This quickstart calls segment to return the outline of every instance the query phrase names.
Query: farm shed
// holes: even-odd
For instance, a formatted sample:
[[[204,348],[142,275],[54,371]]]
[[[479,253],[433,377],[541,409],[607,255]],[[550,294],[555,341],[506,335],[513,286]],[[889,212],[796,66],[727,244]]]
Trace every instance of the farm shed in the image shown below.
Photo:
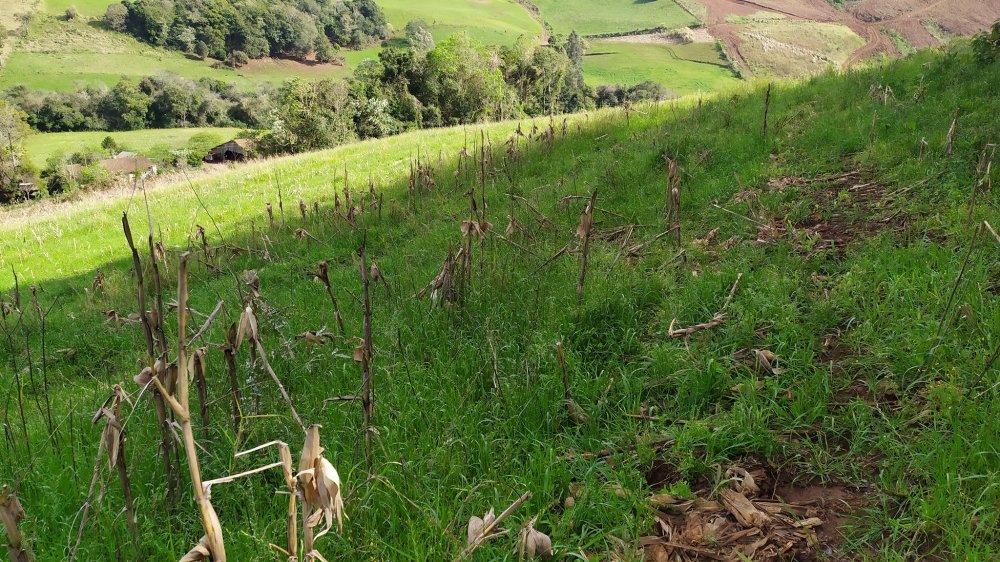
[[[249,139],[234,139],[210,149],[209,153],[204,158],[205,162],[213,163],[217,163],[237,161],[243,161],[250,157],[254,147],[254,142]]]

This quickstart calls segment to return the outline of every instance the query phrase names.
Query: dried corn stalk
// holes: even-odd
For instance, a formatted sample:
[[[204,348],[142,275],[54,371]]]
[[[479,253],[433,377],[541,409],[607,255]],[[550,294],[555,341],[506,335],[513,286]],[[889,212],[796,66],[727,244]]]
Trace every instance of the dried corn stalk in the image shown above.
[[[522,531],[519,539],[518,550],[519,556],[529,560],[533,559],[537,556],[544,558],[550,558],[553,554],[551,538],[547,535],[536,530],[534,527],[537,517],[533,517]]]
[[[583,292],[588,266],[589,252],[593,220],[594,208],[597,196],[596,189],[591,195],[589,202],[583,211],[576,232],[577,237],[581,238],[582,242],[582,255],[581,268],[577,284],[577,297],[578,305],[582,304]]]
[[[340,533],[343,529],[344,507],[341,482],[338,473],[331,463],[322,456],[323,449],[320,444],[319,425],[312,425],[306,430],[305,441],[299,463],[297,478],[298,486],[303,501],[302,510],[304,549],[308,556],[313,552],[315,540],[327,533],[332,527],[335,520]],[[321,520],[325,520],[325,528],[314,536],[314,530]]]
[[[0,519],[4,527],[7,540],[7,548],[11,562],[31,562],[32,558],[28,551],[19,527],[20,522],[25,518],[25,512],[16,495],[8,486],[4,485],[0,490]]]
[[[172,395],[157,376],[151,377],[153,382],[164,397],[180,423],[191,480],[205,535],[196,547],[186,555],[184,559],[197,560],[210,559],[216,562],[225,562],[226,555],[221,525],[208,494],[203,486],[190,410],[188,370],[194,367],[189,362],[186,336],[188,307],[188,263],[189,255],[186,251],[179,259],[178,304],[178,323],[177,396]]]

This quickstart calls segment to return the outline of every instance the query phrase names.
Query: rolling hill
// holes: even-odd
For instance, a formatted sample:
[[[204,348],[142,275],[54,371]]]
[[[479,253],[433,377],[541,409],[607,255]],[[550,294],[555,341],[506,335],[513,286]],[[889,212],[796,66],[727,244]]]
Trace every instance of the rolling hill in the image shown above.
[[[5,389],[0,483],[10,483],[26,513],[22,528],[37,559],[180,559],[204,533],[183,460],[175,494],[169,492],[152,392],[133,381],[162,340],[168,361],[178,357],[178,321],[187,316],[185,339],[204,349],[188,416],[179,416],[189,453],[207,480],[268,467],[237,482],[209,485],[230,560],[288,558],[268,545],[287,545],[288,487],[275,452],[236,453],[279,439],[296,459],[304,448],[302,425],[321,424],[323,455],[338,472],[347,519],[314,545],[325,558],[441,560],[465,557],[470,518],[511,507],[498,535],[476,547],[471,560],[514,560],[518,537],[532,522],[562,559],[662,559],[691,552],[712,558],[773,559],[779,550],[796,559],[990,559],[998,549],[997,369],[1000,256],[992,154],[1000,63],[978,64],[963,41],[942,52],[921,51],[903,61],[764,88],[744,85],[726,96],[549,119],[423,131],[253,164],[202,180],[0,210],[0,387]],[[137,318],[137,275],[121,228],[125,212],[135,235],[148,309],[155,307],[154,263],[162,276],[164,331],[148,341]],[[100,445],[108,412],[127,435],[121,464],[128,476],[140,541],[133,553],[121,484]],[[129,402],[106,401],[118,384]],[[234,345],[235,325],[242,322],[243,346]],[[375,404],[363,415],[361,396]]]

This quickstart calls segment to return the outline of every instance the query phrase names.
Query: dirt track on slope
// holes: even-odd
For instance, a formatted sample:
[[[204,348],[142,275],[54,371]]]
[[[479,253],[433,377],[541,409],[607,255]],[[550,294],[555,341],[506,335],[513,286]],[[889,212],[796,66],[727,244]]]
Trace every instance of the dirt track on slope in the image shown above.
[[[740,26],[727,20],[728,16],[749,16],[763,12],[769,12],[798,20],[844,24],[865,39],[867,44],[853,52],[845,63],[848,67],[864,59],[883,54],[899,54],[896,46],[885,30],[892,30],[914,47],[926,47],[938,45],[944,37],[970,35],[988,28],[1000,15],[1000,0],[853,0],[842,10],[838,10],[824,0],[700,0],[707,8],[707,27],[710,33],[725,44],[727,51],[744,70],[749,68],[740,51]]]

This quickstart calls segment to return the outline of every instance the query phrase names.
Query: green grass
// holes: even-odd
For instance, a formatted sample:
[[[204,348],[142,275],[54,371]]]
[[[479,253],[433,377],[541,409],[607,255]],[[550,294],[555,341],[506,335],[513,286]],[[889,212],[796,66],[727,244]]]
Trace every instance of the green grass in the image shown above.
[[[466,32],[476,39],[487,44],[511,44],[520,36],[540,36],[542,32],[541,24],[534,20],[526,9],[512,0],[423,0],[419,2],[408,0],[379,0],[379,4],[397,33],[402,34],[405,26],[409,21],[421,19],[429,23],[435,39],[439,41],[455,33]]]
[[[574,30],[583,35],[591,35],[639,30],[661,27],[671,29],[688,26],[695,24],[699,21],[673,0],[652,0],[648,1],[622,0],[535,0],[543,19],[551,25],[556,32],[567,34]]]
[[[43,12],[36,15],[26,39],[22,41],[0,72],[0,90],[19,84],[39,89],[62,91],[71,90],[82,84],[114,84],[124,76],[135,78],[169,72],[191,79],[207,77],[234,83],[246,88],[262,82],[276,84],[295,77],[311,80],[347,78],[358,63],[364,59],[377,57],[378,47],[357,51],[343,51],[346,65],[308,65],[289,60],[261,60],[241,69],[213,68],[214,61],[201,61],[172,50],[156,48],[142,43],[127,35],[109,32],[101,28],[97,20],[109,2],[98,0],[73,3],[62,0],[46,0]],[[438,41],[458,31],[466,31],[486,44],[510,44],[521,35],[538,36],[543,31],[522,6],[507,0],[463,0],[459,2],[430,2],[417,5],[397,0],[386,0],[383,6],[391,23],[400,34],[410,19],[422,18],[430,23]],[[69,4],[75,4],[83,17],[74,21],[65,21],[61,16]]]
[[[227,375],[217,346],[242,307],[244,269],[258,272],[262,299],[255,304],[268,357],[306,422],[323,424],[323,444],[350,492],[345,530],[322,538],[317,547],[328,560],[450,560],[464,547],[468,516],[506,507],[527,490],[533,495],[503,526],[513,531],[484,545],[473,560],[515,560],[513,535],[534,515],[563,559],[618,556],[655,527],[645,497],[681,480],[694,490],[719,488],[727,466],[767,462],[793,482],[848,486],[870,500],[830,556],[876,560],[908,560],[913,553],[953,560],[992,560],[999,550],[998,372],[982,370],[1000,341],[999,259],[992,236],[980,236],[953,299],[948,298],[971,242],[974,221],[997,217],[998,193],[982,193],[967,223],[969,189],[984,145],[994,141],[1000,64],[979,68],[960,44],[947,54],[918,53],[905,61],[841,75],[823,74],[800,85],[777,85],[771,96],[769,136],[761,138],[764,91],[740,89],[700,107],[662,105],[573,117],[551,142],[519,141],[519,159],[510,163],[503,145],[515,123],[484,126],[496,150],[486,179],[485,212],[500,233],[511,213],[528,229],[475,244],[465,305],[438,309],[412,295],[437,275],[448,247],[462,243],[459,223],[469,215],[467,190],[478,190],[471,164],[459,185],[453,173],[461,147],[479,136],[475,128],[426,131],[242,167],[222,175],[149,192],[155,235],[166,243],[165,298],[172,301],[177,257],[201,224],[218,257],[192,253],[191,307],[206,314],[222,299],[224,311],[206,334],[210,425],[196,424],[203,475],[214,479],[273,459],[233,459],[239,449],[282,438],[297,456],[302,438],[271,380],[241,350],[237,364],[248,422],[238,438],[228,419]],[[202,534],[187,484],[173,515],[168,512],[151,403],[130,380],[146,360],[140,329],[104,323],[105,311],[134,312],[135,284],[119,220],[126,209],[138,234],[147,231],[142,193],[82,197],[0,212],[0,289],[10,303],[11,265],[19,273],[25,317],[8,319],[11,339],[0,333],[0,380],[9,430],[0,441],[0,482],[15,482],[28,517],[23,526],[40,561],[64,560],[86,498],[100,432],[88,422],[114,384],[123,384],[137,405],[126,408],[127,448],[146,560],[177,560]],[[327,260],[349,336],[362,333],[359,277],[352,257],[363,240],[390,284],[373,288],[376,480],[367,480],[359,407],[323,399],[358,393],[360,378],[350,338],[310,347],[295,334],[336,326],[328,298],[307,272]],[[284,543],[283,479],[273,472],[211,489],[232,560],[270,560],[269,543]],[[598,191],[598,233],[636,223],[635,242],[664,231],[664,153],[679,162],[683,259],[666,239],[635,260],[616,259],[622,240],[594,239],[582,305],[577,305],[578,253],[544,263],[573,240],[582,202],[561,206],[562,197]],[[79,560],[132,559],[116,479],[105,471],[109,486],[84,535]],[[369,176],[385,198],[383,213],[365,213],[352,225],[333,215],[333,194],[343,186],[345,164],[359,198]],[[715,315],[740,272],[743,276],[723,324],[684,340],[667,337],[672,320],[686,327]],[[833,193],[830,182],[775,182],[784,176],[816,178],[854,169],[881,197],[866,202],[852,185]],[[566,414],[554,342],[563,341],[575,398],[591,419],[577,426]],[[419,152],[435,164],[437,188],[425,193],[408,190],[409,158]],[[785,372],[760,373],[733,358],[742,349],[769,349]],[[31,284],[48,314],[43,372],[40,327],[29,302]],[[846,225],[846,244],[827,246],[816,223]],[[871,84],[890,85],[897,96],[887,106],[870,97]],[[298,218],[298,200],[320,202],[325,217]],[[951,156],[943,148],[955,108],[962,109]],[[22,438],[15,382],[21,386],[29,440]],[[647,481],[654,460],[669,468],[666,482]],[[43,414],[48,396],[57,433],[50,441]],[[648,443],[674,438],[674,445],[657,454]],[[269,227],[264,208],[273,202],[277,225]],[[96,268],[104,275],[104,290],[92,288]],[[615,449],[606,459],[580,453]],[[917,158],[922,137],[930,143],[924,158]],[[714,244],[696,241],[718,228]],[[285,218],[276,205],[280,181]],[[871,114],[880,117],[871,143]],[[772,237],[759,224],[783,229]],[[168,339],[177,317],[169,311]]]
[[[111,0],[41,0],[41,7],[46,13],[61,16],[65,14],[66,10],[70,7],[75,7],[80,15],[84,17],[102,17],[106,11],[108,6],[114,2]]]
[[[206,128],[189,128],[159,129],[119,132],[108,132],[96,131],[34,134],[25,141],[25,149],[29,158],[38,166],[42,168],[51,156],[58,154],[68,154],[85,149],[100,149],[100,145],[104,138],[111,136],[123,150],[145,153],[155,146],[165,146],[171,149],[177,149],[185,147],[189,139],[196,134],[208,132],[228,140],[232,138],[240,131],[236,128]]]
[[[584,62],[585,78],[590,85],[615,84],[633,84],[647,80],[659,82],[678,95],[685,95],[719,91],[736,86],[740,82],[725,65],[725,60],[713,43],[696,43],[681,45],[671,45],[648,43],[628,43],[611,41],[591,40]]]
[[[237,70],[212,67],[213,61],[203,61],[190,58],[179,52],[151,47],[127,35],[109,32],[90,22],[79,20],[67,22],[51,16],[37,15],[30,28],[29,36],[9,58],[5,67],[0,70],[0,89],[22,84],[34,88],[49,90],[72,90],[79,84],[101,84],[112,85],[125,76],[136,78],[168,72],[194,79],[205,77],[228,81],[246,87],[262,82],[279,83],[291,77],[316,78],[339,78],[348,75],[350,66],[323,65],[310,66],[288,61],[255,62],[251,67]],[[371,57],[370,53],[351,53],[352,58],[366,55]]]

